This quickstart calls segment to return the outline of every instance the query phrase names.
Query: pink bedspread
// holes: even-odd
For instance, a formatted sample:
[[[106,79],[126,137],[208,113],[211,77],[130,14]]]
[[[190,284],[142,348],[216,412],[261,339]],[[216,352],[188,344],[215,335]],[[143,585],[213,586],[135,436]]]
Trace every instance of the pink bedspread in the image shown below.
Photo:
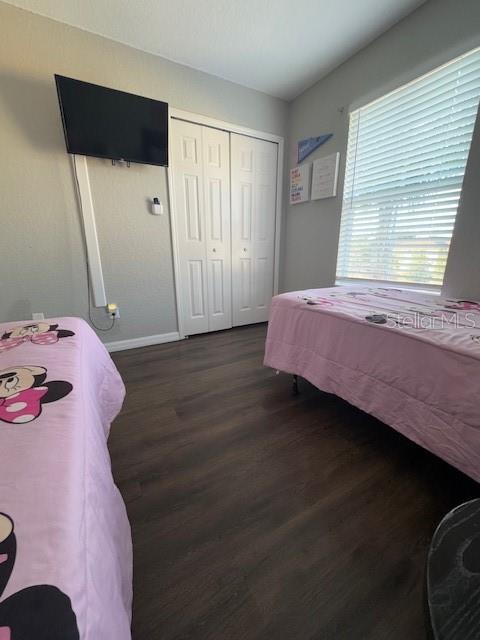
[[[124,385],[107,351],[86,323],[75,318],[60,318],[39,323],[10,323],[0,325],[0,639],[57,640],[126,640],[131,637],[130,624],[132,589],[132,555],[130,530],[123,501],[112,479],[107,439],[111,422],[120,410],[124,396]]]
[[[447,300],[431,295],[396,289],[363,287],[358,285],[287,293],[274,298],[271,307],[264,365],[283,371],[300,375],[320,389],[337,395],[363,410],[373,415],[480,482],[480,303],[473,301]]]

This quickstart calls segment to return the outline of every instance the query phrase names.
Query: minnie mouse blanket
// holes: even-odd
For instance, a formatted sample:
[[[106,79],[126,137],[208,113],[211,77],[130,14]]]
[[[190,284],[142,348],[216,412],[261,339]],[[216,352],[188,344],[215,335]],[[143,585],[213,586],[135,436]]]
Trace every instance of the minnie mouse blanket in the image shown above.
[[[480,301],[441,298],[437,295],[392,288],[351,285],[286,293],[275,297],[271,304],[264,363],[269,367],[302,376],[320,389],[336,395],[394,428],[404,435],[480,482]]]
[[[123,383],[106,349],[84,320],[63,318],[37,323],[0,323],[0,640],[129,640],[132,587],[132,558],[130,530],[123,501],[113,482],[107,445],[110,423],[120,410],[124,396]]]

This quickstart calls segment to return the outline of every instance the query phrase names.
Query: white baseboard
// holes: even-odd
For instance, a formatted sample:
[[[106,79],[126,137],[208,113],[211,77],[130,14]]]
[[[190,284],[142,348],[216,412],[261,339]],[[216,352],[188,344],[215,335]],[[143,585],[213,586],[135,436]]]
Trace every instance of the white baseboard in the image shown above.
[[[172,333],[167,333],[147,336],[136,338],[105,343],[105,346],[109,352],[113,352],[160,344],[180,340],[180,334],[177,332],[170,332]]]

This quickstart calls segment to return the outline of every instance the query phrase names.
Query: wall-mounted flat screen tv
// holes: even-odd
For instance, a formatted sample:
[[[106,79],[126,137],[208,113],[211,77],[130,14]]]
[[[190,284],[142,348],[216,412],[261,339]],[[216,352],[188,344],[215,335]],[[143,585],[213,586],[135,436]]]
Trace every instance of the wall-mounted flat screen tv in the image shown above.
[[[55,76],[65,138],[68,153],[139,163],[168,166],[168,103],[151,99],[58,75]]]

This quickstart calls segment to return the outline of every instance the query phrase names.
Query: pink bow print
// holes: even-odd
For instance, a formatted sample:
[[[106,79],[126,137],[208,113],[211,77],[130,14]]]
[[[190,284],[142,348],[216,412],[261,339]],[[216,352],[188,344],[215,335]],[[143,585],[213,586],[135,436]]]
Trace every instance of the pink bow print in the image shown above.
[[[54,343],[58,342],[58,336],[56,331],[50,331],[48,332],[15,338],[8,338],[0,340],[0,352],[8,350],[21,345],[25,342],[31,342],[35,344],[44,345],[54,344]]]

